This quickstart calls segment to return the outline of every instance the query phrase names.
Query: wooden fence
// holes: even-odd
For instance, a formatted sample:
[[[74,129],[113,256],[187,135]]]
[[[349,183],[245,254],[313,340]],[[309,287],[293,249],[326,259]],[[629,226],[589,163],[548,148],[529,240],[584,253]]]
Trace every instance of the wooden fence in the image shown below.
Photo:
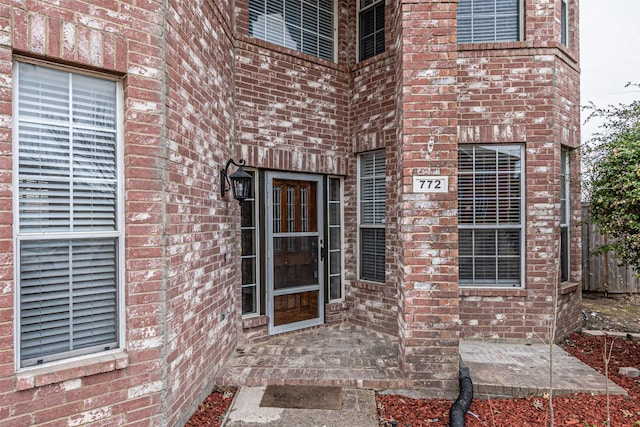
[[[635,275],[633,269],[624,267],[619,267],[617,259],[611,254],[603,255],[594,255],[591,253],[604,244],[604,238],[597,230],[595,225],[587,223],[589,204],[583,204],[582,209],[583,224],[582,227],[582,254],[583,266],[582,270],[583,284],[583,290],[597,292],[620,293],[640,293],[640,280]]]

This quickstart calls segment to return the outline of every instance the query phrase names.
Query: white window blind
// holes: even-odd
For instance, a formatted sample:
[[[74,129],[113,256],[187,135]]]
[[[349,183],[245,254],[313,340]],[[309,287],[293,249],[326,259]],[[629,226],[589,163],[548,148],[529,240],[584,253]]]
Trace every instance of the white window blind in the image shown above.
[[[520,8],[521,0],[459,0],[457,14],[457,29],[458,43],[476,43],[483,42],[516,41],[520,39]]]
[[[116,82],[32,64],[19,63],[17,67],[18,227],[20,290],[20,353],[21,367],[76,355],[117,347],[118,242],[120,238],[117,217],[117,115]]]
[[[334,9],[333,0],[249,0],[249,34],[254,37],[334,62]]]
[[[459,245],[459,284],[464,285],[495,286],[521,286],[522,281],[523,205],[522,199],[523,183],[522,150],[520,146],[467,146],[459,148],[458,199]]]

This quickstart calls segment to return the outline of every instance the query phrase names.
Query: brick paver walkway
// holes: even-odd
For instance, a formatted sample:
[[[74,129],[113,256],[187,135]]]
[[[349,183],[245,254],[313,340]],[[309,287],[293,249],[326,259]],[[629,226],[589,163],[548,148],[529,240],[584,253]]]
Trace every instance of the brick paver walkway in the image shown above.
[[[399,367],[397,339],[392,336],[370,330],[348,323],[340,324],[275,336],[264,342],[248,345],[238,351],[227,362],[216,378],[216,383],[220,385],[249,386],[260,386],[284,384],[321,385],[330,385],[351,388],[391,389],[403,388],[405,384]]]
[[[216,377],[216,384],[239,386],[296,385],[340,386],[346,388],[363,388],[381,390],[391,390],[412,388],[402,375],[398,361],[398,345],[396,337],[367,329],[350,323],[343,323],[271,337],[264,342],[248,345],[238,350],[227,362]],[[528,396],[532,394],[540,395],[547,391],[549,380],[549,346],[542,344],[527,345],[502,342],[474,341],[462,340],[460,344],[460,352],[463,364],[469,367],[477,397],[500,396]],[[554,394],[581,392],[605,393],[605,381],[603,376],[560,348],[554,345]],[[609,393],[625,393],[622,389],[609,382]]]

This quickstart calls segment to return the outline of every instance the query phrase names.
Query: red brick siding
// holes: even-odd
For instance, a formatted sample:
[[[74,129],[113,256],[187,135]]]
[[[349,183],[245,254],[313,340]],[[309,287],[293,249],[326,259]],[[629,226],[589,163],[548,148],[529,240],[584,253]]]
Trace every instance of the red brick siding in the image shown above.
[[[163,311],[162,300],[162,228],[163,200],[161,183],[163,174],[161,138],[163,126],[162,83],[162,4],[158,2],[76,2],[35,2],[0,6],[0,18],[3,22],[1,79],[0,104],[7,119],[10,115],[12,100],[12,51],[31,57],[47,59],[55,63],[72,65],[85,70],[96,70],[126,77],[124,81],[125,112],[124,140],[126,214],[124,227],[127,235],[125,256],[126,336],[128,357],[109,363],[100,362],[47,374],[27,371],[18,377],[14,374],[13,301],[17,286],[13,279],[12,208],[12,179],[11,172],[12,136],[10,120],[2,120],[0,147],[6,155],[0,165],[3,190],[0,194],[3,216],[7,217],[0,227],[2,250],[0,312],[0,339],[4,342],[0,366],[0,425],[64,425],[71,423],[92,421],[124,425],[159,425],[165,423],[162,404],[163,372],[160,360],[162,340]]]
[[[166,398],[168,425],[182,425],[211,389],[214,376],[236,345],[240,309],[236,297],[240,274],[239,204],[229,193],[222,199],[220,192],[219,171],[230,157],[238,160],[234,149],[233,43],[230,16],[230,2],[208,1],[198,3],[177,1],[169,1],[166,54],[167,65],[165,171],[165,214],[166,322],[164,331],[166,342]]]
[[[388,272],[385,284],[377,284],[363,283],[358,280],[359,273],[355,267],[358,263],[358,251],[357,184],[357,167],[355,163],[346,180],[346,187],[350,189],[345,201],[345,225],[346,235],[345,244],[346,252],[345,265],[355,266],[345,272],[348,284],[347,297],[351,307],[350,320],[392,334],[397,334],[398,323],[397,316],[398,296],[394,254],[398,247],[398,238],[394,222],[390,219],[396,205],[392,202],[395,195],[392,177],[396,168],[395,153],[390,149],[396,145],[396,121],[395,112],[396,66],[393,48],[387,41],[387,50],[384,54],[363,62],[352,70],[353,84],[353,94],[350,107],[352,148],[357,153],[381,149],[386,150],[387,182],[387,217],[385,239],[387,250],[386,271]],[[387,4],[387,15],[390,8]]]
[[[253,167],[315,173],[345,175],[347,168],[349,149],[347,135],[347,107],[349,88],[343,68],[303,54],[293,56],[285,53],[285,49],[257,39],[238,42],[235,67],[236,94],[237,135],[241,156]]]
[[[452,397],[457,389],[458,353],[457,221],[456,173],[457,169],[457,102],[456,68],[457,50],[455,21],[457,4],[435,1],[403,1],[398,55],[401,59],[402,75],[396,95],[402,106],[400,120],[402,137],[398,142],[398,179],[393,185],[399,192],[397,225],[398,239],[401,244],[397,264],[400,297],[399,322],[400,362],[406,377],[413,381],[414,387],[425,388],[435,395]],[[442,175],[450,177],[448,193],[413,193],[412,177],[417,175]],[[427,152],[431,137],[435,143],[433,153]]]
[[[579,78],[574,57],[577,47],[576,15],[571,17],[569,50],[560,44],[559,3],[527,2],[525,41],[520,42],[472,45],[461,45],[458,62],[460,143],[516,143],[525,145],[525,176],[526,182],[525,209],[526,269],[524,290],[497,290],[461,289],[460,314],[463,338],[498,338],[531,339],[548,336],[555,286],[561,287],[558,282],[559,232],[560,156],[561,144],[575,148],[579,143]],[[557,337],[579,327],[580,286],[566,286],[570,291],[559,295]],[[571,282],[580,283],[579,233],[576,228],[580,221],[579,200],[571,200]],[[579,162],[574,158],[572,162],[572,177],[578,176]]]
[[[247,2],[242,0],[236,9],[238,38],[235,53],[235,93],[237,149],[238,156],[246,160],[248,165],[258,168],[345,176],[354,164],[349,135],[349,121],[348,108],[351,91],[349,77],[346,67],[248,36]],[[338,39],[338,57],[344,61],[350,48],[346,45],[353,42],[348,36],[353,29],[353,22],[346,18],[346,11],[352,10],[347,1],[338,1],[338,28],[343,30]],[[325,307],[327,322],[334,322],[346,318],[347,304],[332,304]],[[251,330],[245,328],[244,339],[258,339],[263,337],[267,330],[263,325],[253,326],[253,322],[244,322]],[[353,190],[346,185],[345,194],[352,194]]]

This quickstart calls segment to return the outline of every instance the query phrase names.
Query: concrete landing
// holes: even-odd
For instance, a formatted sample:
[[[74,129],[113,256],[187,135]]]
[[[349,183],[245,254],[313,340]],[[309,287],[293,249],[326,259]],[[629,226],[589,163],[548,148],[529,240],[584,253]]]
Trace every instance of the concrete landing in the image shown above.
[[[460,341],[460,352],[464,365],[469,368],[474,387],[475,398],[502,397],[526,397],[532,395],[541,395],[549,390],[549,346],[545,344],[518,344],[477,341]],[[587,393],[604,394],[606,389],[605,377],[555,344],[553,350],[553,395],[576,393]],[[626,391],[609,380],[608,385],[609,393],[627,395]]]
[[[342,389],[342,408],[338,410],[310,409],[294,409],[267,407],[261,407],[260,403],[264,394],[266,387],[241,387],[238,392],[223,422],[221,427],[263,427],[267,426],[290,427],[330,427],[334,426],[349,427],[375,427],[379,426],[375,398],[374,390],[356,389]]]

